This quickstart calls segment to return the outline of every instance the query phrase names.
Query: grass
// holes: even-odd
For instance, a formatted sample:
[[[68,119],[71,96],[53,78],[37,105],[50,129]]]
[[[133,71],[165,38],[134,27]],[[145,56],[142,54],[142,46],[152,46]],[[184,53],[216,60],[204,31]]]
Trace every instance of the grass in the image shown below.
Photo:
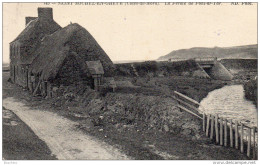
[[[223,59],[219,61],[228,69],[241,69],[251,71],[257,70],[257,68],[258,60],[256,59]]]
[[[228,82],[220,81],[221,80],[202,79],[189,77],[181,76],[170,76],[168,77],[153,77],[149,78],[145,77],[139,77],[137,81],[133,80],[132,79],[133,84],[140,86],[144,86],[146,87],[141,90],[142,89],[136,89],[138,92],[138,90],[145,91],[144,89],[148,90],[149,88],[151,91],[151,93],[154,93],[158,95],[164,95],[162,94],[171,95],[175,91],[177,91],[199,102],[204,98],[206,97],[209,92],[222,87],[228,84]],[[129,92],[133,92],[133,89],[132,91]],[[146,93],[148,92],[143,92]]]
[[[54,160],[57,158],[53,155],[52,155],[50,150],[46,144],[45,142],[38,138],[30,128],[13,113],[11,111],[7,111],[12,114],[11,115],[12,117],[8,119],[9,118],[3,118],[3,139],[2,144],[3,148],[3,158],[6,160]],[[10,125],[11,121],[17,123],[17,125]]]
[[[134,159],[143,160],[155,160],[164,159],[164,152],[174,156],[172,159],[191,160],[204,160],[208,159],[213,160],[247,159],[244,154],[240,154],[237,150],[230,148],[226,148],[217,146],[202,135],[202,140],[195,140],[188,136],[176,133],[165,132],[157,129],[149,129],[144,121],[138,119],[135,123],[127,124],[123,121],[116,124],[107,122],[88,128],[84,127],[86,120],[85,118],[75,117],[73,112],[67,109],[62,107],[63,104],[57,107],[53,107],[50,103],[50,99],[35,98],[19,87],[6,81],[8,78],[8,73],[4,72],[3,75],[3,98],[8,97],[15,97],[21,100],[24,99],[28,102],[27,106],[32,106],[35,108],[47,110],[57,113],[70,119],[78,123],[77,128],[83,131],[87,134],[89,134],[118,148],[119,148]],[[158,78],[138,78],[137,84],[141,85],[146,83],[146,87],[141,88],[136,90],[133,94],[144,93],[147,95],[153,95],[158,96],[158,93],[153,90],[154,88],[161,95],[167,94],[164,90],[171,91],[178,87],[183,89],[188,88],[194,89],[194,95],[202,90],[203,86],[212,83],[207,80],[201,80],[189,79],[185,81],[186,78],[178,77],[166,77]],[[17,141],[28,145],[33,144],[37,139],[27,138],[31,141],[25,141],[25,137],[14,130],[13,136],[17,136]],[[24,144],[25,150],[23,158],[30,159],[31,153],[25,149],[30,148],[25,145]],[[19,151],[24,149],[12,148],[15,151],[13,156],[19,157]],[[38,146],[38,151],[45,151],[46,147],[43,144]],[[42,159],[53,159],[48,155],[43,155]],[[7,148],[11,148],[11,139],[9,143],[5,142]],[[128,93],[122,89],[121,94]],[[5,134],[12,137],[11,132]],[[84,112],[86,112],[86,108],[83,108]],[[193,120],[192,115],[189,120]],[[26,135],[34,136],[30,133]],[[210,87],[213,91],[214,86]],[[153,147],[157,148],[156,152]],[[197,85],[197,89],[193,87]],[[198,84],[205,84],[201,86]],[[20,147],[17,142],[18,147]]]
[[[138,62],[130,64],[130,63],[119,64],[115,64],[116,70],[116,72],[115,72],[117,76],[123,76],[132,77],[136,76],[135,74],[132,66],[134,66],[135,69],[139,76],[146,76],[151,74],[155,75],[162,74],[166,76],[171,76],[180,75],[184,72],[192,72],[197,69],[198,69],[198,67],[194,60],[185,60],[187,61],[169,62],[162,62],[152,61]]]
[[[173,157],[169,159],[185,160],[230,160],[230,159],[234,160],[247,159],[244,155],[239,153],[237,150],[230,148],[219,147],[212,142],[206,138],[199,141],[197,140],[193,140],[180,134],[174,134],[160,131],[156,130],[148,130],[141,127],[137,127],[115,128],[109,124],[102,127],[87,129],[82,129],[87,133],[92,135],[110,144],[118,146],[127,153],[126,154],[138,160],[156,160],[165,159],[164,154],[155,154],[152,149],[153,146],[157,148],[158,152],[162,152],[167,153],[173,156]],[[104,131],[96,131],[101,128]]]

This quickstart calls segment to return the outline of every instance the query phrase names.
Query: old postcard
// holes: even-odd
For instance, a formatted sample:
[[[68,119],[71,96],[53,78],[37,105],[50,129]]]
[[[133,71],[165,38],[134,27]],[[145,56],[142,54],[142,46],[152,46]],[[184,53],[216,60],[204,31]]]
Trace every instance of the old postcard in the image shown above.
[[[2,99],[2,161],[21,160],[235,160],[258,160],[257,81],[257,62],[258,56],[257,27],[257,2],[167,2],[163,3],[155,2],[47,2],[43,3],[3,3],[3,29]]]

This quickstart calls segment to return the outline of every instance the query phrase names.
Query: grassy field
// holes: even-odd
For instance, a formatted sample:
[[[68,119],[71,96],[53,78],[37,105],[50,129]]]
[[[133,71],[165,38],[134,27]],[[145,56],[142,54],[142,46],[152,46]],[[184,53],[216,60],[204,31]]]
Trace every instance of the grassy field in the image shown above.
[[[98,95],[94,92],[89,92],[83,98],[89,98],[90,103],[77,97],[73,100],[68,101],[63,97],[48,99],[43,99],[39,97],[32,97],[28,92],[17,86],[8,82],[8,72],[3,72],[3,98],[10,97],[14,97],[22,101],[26,100],[29,106],[39,109],[51,111],[68,118],[78,123],[77,129],[81,130],[121,149],[128,155],[139,160],[177,159],[186,160],[215,160],[247,159],[245,155],[241,154],[235,149],[221,147],[217,146],[201,133],[200,138],[195,138],[195,134],[191,134],[187,135],[179,133],[181,128],[176,126],[174,130],[166,131],[163,129],[152,128],[148,126],[146,120],[137,120],[134,117],[130,123],[125,117],[130,109],[121,108],[122,112],[117,111],[112,113],[102,110],[103,105],[95,104],[92,101],[99,100],[109,103],[114,100],[116,105],[122,105],[136,102],[132,111],[145,109],[148,105],[147,98],[155,98],[162,99],[177,89],[182,92],[189,91],[185,94],[192,96],[199,101],[204,96],[195,96],[203,91],[204,95],[211,90],[222,85],[222,82],[211,82],[211,80],[189,79],[182,77],[144,77],[137,80],[133,77],[116,77],[115,79],[119,80],[126,79],[136,85],[141,86],[140,89],[129,91],[129,88],[123,88],[115,93],[106,93],[102,96]],[[183,116],[189,122],[197,123],[196,119],[188,114],[184,113],[176,112],[176,116],[183,120]],[[104,120],[95,122],[100,115],[106,115],[116,121]],[[137,99],[136,101],[127,100],[128,97],[125,97],[127,93]],[[47,153],[42,159],[53,159]],[[96,110],[98,115],[91,115],[90,110]],[[48,150],[41,144],[42,152]],[[12,144],[4,142],[7,148]],[[19,158],[19,151],[13,153]],[[18,137],[18,141],[24,141]],[[29,159],[28,157],[24,156],[23,158]],[[25,155],[30,153],[24,152]],[[93,103],[93,107],[89,105]],[[138,98],[141,101],[137,102]],[[161,110],[157,109],[158,113]],[[18,135],[14,133],[15,136],[20,136]],[[110,101],[105,99],[112,99]],[[24,148],[30,148],[26,146]]]
[[[116,64],[115,63],[116,71],[115,73],[117,77],[118,76],[132,77],[136,76],[136,74],[141,77],[146,76],[175,76],[180,75],[184,72],[188,73],[189,71],[192,75],[192,72],[197,69],[198,69],[198,67],[194,60],[188,60],[186,61],[172,62],[160,61],[162,62],[154,61],[149,61],[132,63]]]

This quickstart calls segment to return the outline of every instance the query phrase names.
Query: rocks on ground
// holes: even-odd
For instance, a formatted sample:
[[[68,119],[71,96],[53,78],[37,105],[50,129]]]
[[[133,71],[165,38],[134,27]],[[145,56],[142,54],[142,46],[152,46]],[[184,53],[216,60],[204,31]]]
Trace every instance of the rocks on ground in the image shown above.
[[[61,86],[54,89],[58,96],[52,99],[52,106],[53,106],[59,109],[68,111],[72,116],[86,120],[85,122],[82,122],[82,127],[88,128],[94,126],[103,126],[107,124],[111,124],[119,130],[119,131],[136,128],[136,123],[141,121],[144,128],[151,129],[156,129],[177,134],[180,133],[184,135],[194,135],[199,134],[200,128],[198,122],[186,113],[180,111],[176,106],[176,102],[172,98],[164,96],[148,96],[141,93],[128,94],[124,93],[115,93],[109,92],[103,97],[97,92],[88,88],[81,88],[85,91],[81,91],[75,87],[67,87]],[[152,80],[149,80],[150,83],[157,83]],[[130,85],[128,82],[126,85]]]

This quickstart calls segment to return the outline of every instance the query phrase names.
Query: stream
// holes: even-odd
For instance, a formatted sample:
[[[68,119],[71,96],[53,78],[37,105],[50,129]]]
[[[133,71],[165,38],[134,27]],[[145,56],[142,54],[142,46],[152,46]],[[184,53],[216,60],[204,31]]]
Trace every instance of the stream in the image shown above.
[[[217,89],[208,93],[207,97],[205,98],[201,101],[199,109],[207,114],[217,114],[221,117],[228,119],[236,120],[245,124],[249,126],[257,126],[257,109],[253,102],[247,100],[244,96],[244,92],[243,85],[228,85],[230,86],[225,86],[219,89]]]

